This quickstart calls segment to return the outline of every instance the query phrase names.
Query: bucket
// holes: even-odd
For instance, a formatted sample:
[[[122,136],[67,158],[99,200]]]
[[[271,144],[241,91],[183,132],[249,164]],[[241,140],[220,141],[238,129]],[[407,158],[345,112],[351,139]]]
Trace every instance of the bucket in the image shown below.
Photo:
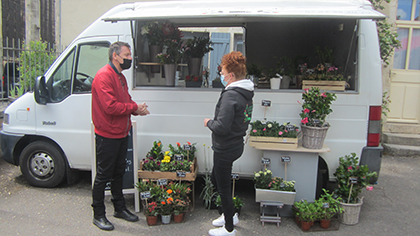
[[[270,88],[273,89],[280,89],[281,79],[282,78],[271,78],[270,81]]]

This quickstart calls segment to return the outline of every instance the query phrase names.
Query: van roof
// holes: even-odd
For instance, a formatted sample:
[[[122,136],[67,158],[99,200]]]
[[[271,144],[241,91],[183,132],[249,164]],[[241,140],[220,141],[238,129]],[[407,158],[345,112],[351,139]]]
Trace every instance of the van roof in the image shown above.
[[[352,19],[381,19],[386,17],[373,9],[369,1],[363,0],[263,0],[259,1],[251,0],[206,0],[202,1],[192,0],[185,0],[183,1],[166,1],[138,2],[127,6],[126,10],[103,18],[106,21],[150,20],[158,20],[169,19],[177,23],[191,23],[191,19],[194,18],[194,23],[240,23],[280,19],[278,20],[301,18],[329,18]]]

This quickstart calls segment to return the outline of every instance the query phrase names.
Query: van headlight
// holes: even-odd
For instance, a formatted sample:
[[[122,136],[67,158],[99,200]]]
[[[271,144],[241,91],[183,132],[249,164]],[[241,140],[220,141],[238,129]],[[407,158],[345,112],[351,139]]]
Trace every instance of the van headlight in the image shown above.
[[[3,124],[9,124],[9,114],[7,113],[5,113],[3,119]]]

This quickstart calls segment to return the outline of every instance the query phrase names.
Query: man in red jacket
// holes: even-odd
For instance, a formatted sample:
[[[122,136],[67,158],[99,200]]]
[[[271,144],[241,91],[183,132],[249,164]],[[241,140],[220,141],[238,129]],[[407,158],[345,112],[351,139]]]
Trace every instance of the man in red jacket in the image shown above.
[[[93,220],[93,224],[103,230],[113,230],[115,226],[105,217],[104,193],[107,182],[111,182],[112,201],[114,206],[114,217],[121,218],[133,222],[138,221],[138,217],[130,212],[125,205],[125,201],[122,190],[123,186],[123,176],[125,172],[126,163],[125,159],[128,145],[128,134],[131,128],[131,115],[139,115],[143,116],[149,114],[146,103],[138,104],[133,101],[129,93],[126,78],[121,72],[131,67],[132,58],[129,44],[122,42],[115,42],[110,46],[109,53],[109,63],[98,71],[92,83],[92,118],[95,129],[96,151],[96,175],[92,192],[92,196],[93,200],[92,204],[94,216]]]

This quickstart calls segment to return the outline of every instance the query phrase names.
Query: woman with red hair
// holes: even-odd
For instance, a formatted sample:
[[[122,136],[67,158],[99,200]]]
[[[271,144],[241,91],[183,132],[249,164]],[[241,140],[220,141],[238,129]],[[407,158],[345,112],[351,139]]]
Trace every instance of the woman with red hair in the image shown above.
[[[212,132],[213,165],[212,176],[212,181],[216,187],[221,198],[223,213],[220,217],[212,222],[213,225],[220,227],[209,231],[209,235],[235,235],[234,225],[239,224],[238,213],[234,214],[231,187],[231,178],[233,162],[237,160],[242,155],[244,146],[243,138],[246,134],[252,115],[254,90],[254,84],[249,80],[245,79],[246,73],[246,58],[239,52],[232,52],[223,56],[221,64],[221,80],[225,87],[222,91],[215,109],[214,119],[204,119],[204,126],[209,128]]]

